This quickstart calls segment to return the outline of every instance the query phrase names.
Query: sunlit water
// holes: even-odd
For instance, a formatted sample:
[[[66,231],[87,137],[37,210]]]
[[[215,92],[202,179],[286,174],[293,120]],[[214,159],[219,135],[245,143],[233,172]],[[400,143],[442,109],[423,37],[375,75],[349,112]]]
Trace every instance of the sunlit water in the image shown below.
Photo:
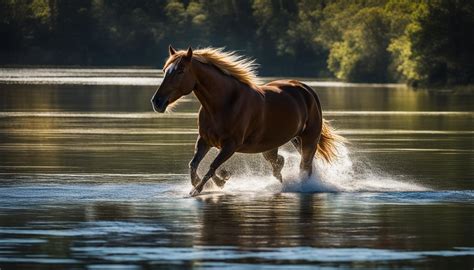
[[[149,100],[161,79],[159,71],[132,69],[0,69],[0,269],[73,269],[145,269],[154,268],[241,269],[374,268],[472,269],[474,262],[473,108],[473,93],[459,90],[412,90],[400,85],[347,84],[303,79],[318,91],[324,107],[324,114],[351,143],[339,149],[340,159],[332,165],[319,161],[314,162],[315,175],[302,182],[298,170],[299,156],[291,146],[285,145],[281,151],[286,160],[283,185],[270,176],[270,168],[260,155],[237,155],[224,165],[233,175],[222,191],[210,183],[199,197],[191,198],[187,195],[191,188],[187,172],[187,165],[192,156],[197,131],[196,120],[199,105],[193,96],[185,97],[172,114],[157,114],[151,111]],[[215,150],[202,162],[201,175],[215,155]]]

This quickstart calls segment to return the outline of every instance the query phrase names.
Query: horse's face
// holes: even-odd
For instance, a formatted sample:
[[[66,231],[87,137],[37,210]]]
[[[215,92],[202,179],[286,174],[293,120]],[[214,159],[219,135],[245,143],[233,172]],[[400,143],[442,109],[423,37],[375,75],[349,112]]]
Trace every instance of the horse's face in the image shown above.
[[[196,83],[195,77],[191,69],[192,51],[190,47],[186,54],[178,58],[166,67],[164,71],[164,77],[162,83],[151,100],[153,108],[156,112],[164,112],[168,106],[183,96],[192,92]],[[169,51],[171,56],[177,52],[170,46]]]

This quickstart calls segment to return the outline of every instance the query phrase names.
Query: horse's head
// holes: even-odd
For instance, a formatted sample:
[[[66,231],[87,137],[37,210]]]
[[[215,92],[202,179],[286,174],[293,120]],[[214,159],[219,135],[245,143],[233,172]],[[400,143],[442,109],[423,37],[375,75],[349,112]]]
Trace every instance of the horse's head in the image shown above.
[[[156,112],[164,112],[168,106],[183,96],[192,92],[195,86],[196,82],[195,76],[191,70],[191,63],[193,52],[190,46],[186,52],[183,51],[177,52],[170,44],[169,49],[169,58],[166,63],[164,69],[164,76],[163,81],[151,100],[153,108]]]

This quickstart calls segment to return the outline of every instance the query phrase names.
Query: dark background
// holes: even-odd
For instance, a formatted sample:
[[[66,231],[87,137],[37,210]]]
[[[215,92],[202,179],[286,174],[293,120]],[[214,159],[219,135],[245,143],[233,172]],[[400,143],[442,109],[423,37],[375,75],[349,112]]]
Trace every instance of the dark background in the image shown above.
[[[474,79],[474,0],[445,0],[429,1],[393,0],[337,1],[319,0],[208,0],[193,1],[179,0],[125,0],[121,1],[103,0],[0,0],[0,64],[4,66],[40,65],[47,66],[139,66],[160,67],[167,56],[167,46],[171,43],[177,48],[213,46],[218,47],[224,46],[256,59],[261,65],[260,74],[267,76],[306,76],[338,79],[357,82],[405,82],[415,85],[453,85],[472,84]]]

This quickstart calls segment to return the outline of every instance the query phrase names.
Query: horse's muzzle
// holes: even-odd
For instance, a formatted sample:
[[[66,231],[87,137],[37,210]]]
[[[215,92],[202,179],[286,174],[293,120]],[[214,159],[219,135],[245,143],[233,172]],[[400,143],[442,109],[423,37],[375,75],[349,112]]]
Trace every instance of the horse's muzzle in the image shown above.
[[[166,109],[169,103],[169,102],[168,98],[157,98],[159,99],[154,100],[156,99],[151,100],[152,106],[155,112],[164,113]]]

